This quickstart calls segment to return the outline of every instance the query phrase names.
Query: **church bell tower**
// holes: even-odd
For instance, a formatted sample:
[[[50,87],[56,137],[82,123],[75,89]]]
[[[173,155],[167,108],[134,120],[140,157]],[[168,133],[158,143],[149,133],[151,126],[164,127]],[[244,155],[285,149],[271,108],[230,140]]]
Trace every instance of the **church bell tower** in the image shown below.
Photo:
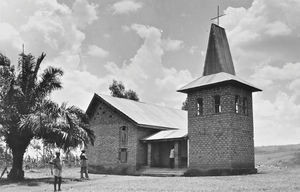
[[[253,113],[252,98],[252,92],[262,91],[240,78],[236,75],[228,43],[224,28],[212,23],[210,32],[204,67],[203,76],[191,82],[177,91],[187,94],[188,118],[189,157],[189,169],[197,169],[208,174],[212,172],[222,174],[226,173],[231,174],[252,173],[256,172],[254,157]]]

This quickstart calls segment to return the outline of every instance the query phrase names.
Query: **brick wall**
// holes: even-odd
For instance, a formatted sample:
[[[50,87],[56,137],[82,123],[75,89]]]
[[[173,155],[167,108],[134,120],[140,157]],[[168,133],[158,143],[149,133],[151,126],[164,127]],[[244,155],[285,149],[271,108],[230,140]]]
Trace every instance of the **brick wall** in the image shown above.
[[[146,166],[147,164],[147,158],[148,154],[147,143],[144,143],[139,140],[143,138],[144,138],[157,132],[159,131],[157,130],[146,128],[141,128],[141,127],[137,129],[137,139],[139,139],[135,142],[137,142],[137,157],[136,155],[137,163],[137,169],[142,166]]]
[[[89,158],[89,165],[90,169],[100,168],[106,170],[92,170],[99,172],[110,170],[114,173],[119,173],[126,169],[126,173],[130,174],[134,173],[139,166],[146,164],[147,160],[147,149],[146,144],[141,143],[140,140],[156,131],[151,129],[141,128],[137,127],[136,123],[133,122],[105,103],[99,101],[95,107],[95,111],[90,118],[90,127],[95,131],[96,138],[94,146],[89,146],[87,150],[87,154]],[[119,150],[120,146],[119,141],[119,131],[121,126],[126,126],[128,129],[128,136],[127,159],[127,163],[121,163],[119,157]]]
[[[232,120],[232,130],[233,134],[232,141],[232,147],[231,154],[232,152],[231,166],[234,168],[248,168],[250,169],[255,167],[254,152],[254,143],[253,120],[253,115],[252,96],[251,92],[241,88],[233,88],[232,93],[240,95],[242,97],[248,97],[248,115],[244,115],[243,113],[233,113]]]
[[[224,85],[219,87],[209,88],[192,92],[188,94],[188,121],[189,143],[189,164],[190,168],[207,169],[220,169],[243,168],[254,168],[254,153],[253,130],[252,101],[252,97],[251,92],[241,88],[230,85]],[[235,108],[235,95],[240,95],[240,98],[247,97],[249,107],[247,116],[240,113],[236,113]],[[214,95],[220,95],[221,109],[221,113],[215,113],[214,108]],[[197,98],[203,98],[203,115],[197,115]]]

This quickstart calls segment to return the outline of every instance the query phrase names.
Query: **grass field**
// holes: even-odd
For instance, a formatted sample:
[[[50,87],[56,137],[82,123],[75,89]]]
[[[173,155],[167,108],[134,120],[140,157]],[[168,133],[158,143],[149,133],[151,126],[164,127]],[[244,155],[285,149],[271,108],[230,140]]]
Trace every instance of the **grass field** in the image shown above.
[[[132,176],[102,175],[90,174],[91,180],[79,180],[79,169],[64,169],[64,181],[62,185],[62,190],[65,191],[125,191],[197,191],[285,191],[300,191],[300,145],[290,145],[286,146],[262,147],[256,148],[256,162],[259,173],[252,175],[229,176],[207,177],[154,177]],[[0,191],[22,192],[25,191],[53,191],[52,184],[53,180],[50,174],[50,171],[45,169],[26,172],[26,180],[19,183],[10,183],[5,180],[0,181]]]

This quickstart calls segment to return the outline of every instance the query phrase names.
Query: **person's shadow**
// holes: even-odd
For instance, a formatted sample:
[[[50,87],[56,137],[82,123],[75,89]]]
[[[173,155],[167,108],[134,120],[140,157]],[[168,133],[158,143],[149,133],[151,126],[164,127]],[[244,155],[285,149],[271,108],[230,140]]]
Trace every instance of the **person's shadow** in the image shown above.
[[[0,181],[0,186],[5,185],[14,184],[21,185],[34,186],[38,186],[42,184],[53,184],[54,182],[54,178],[52,177],[44,177],[42,178],[25,178],[24,180],[20,181],[13,181],[6,178],[2,178]],[[82,182],[82,180],[77,178],[62,178],[62,183],[77,182]]]

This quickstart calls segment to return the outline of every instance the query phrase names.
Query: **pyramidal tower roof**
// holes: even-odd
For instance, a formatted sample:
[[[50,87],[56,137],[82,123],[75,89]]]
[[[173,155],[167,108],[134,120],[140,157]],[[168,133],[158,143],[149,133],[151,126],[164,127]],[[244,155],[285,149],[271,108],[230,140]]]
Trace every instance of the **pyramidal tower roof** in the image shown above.
[[[191,91],[205,87],[214,86],[218,84],[229,83],[236,83],[240,85],[245,86],[253,92],[260,91],[262,90],[258,88],[240,78],[236,76],[234,67],[232,59],[228,42],[224,28],[221,27],[215,24],[212,24],[211,27],[208,44],[204,67],[203,76],[202,76],[179,89],[178,92],[188,93]]]
[[[204,67],[203,76],[214,74],[221,72],[225,72],[230,74],[235,75],[235,71],[232,59],[228,42],[225,31],[225,29],[215,24],[212,24],[211,26],[209,38]]]

